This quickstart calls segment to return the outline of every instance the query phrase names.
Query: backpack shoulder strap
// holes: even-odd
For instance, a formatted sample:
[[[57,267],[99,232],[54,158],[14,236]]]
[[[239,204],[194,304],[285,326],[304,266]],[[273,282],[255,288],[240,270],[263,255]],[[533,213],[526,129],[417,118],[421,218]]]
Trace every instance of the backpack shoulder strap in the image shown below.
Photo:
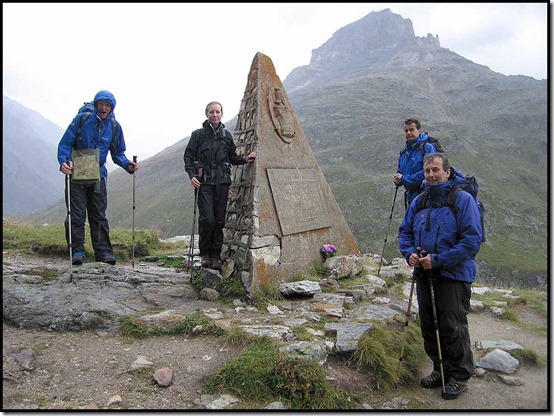
[[[416,212],[418,212],[425,208],[426,207],[426,203],[428,198],[429,192],[430,191],[426,190],[420,194],[417,205],[417,209]]]
[[[425,156],[425,144],[429,143],[429,141],[427,140],[424,142],[422,142],[418,143],[418,148],[423,156]]]
[[[84,123],[86,120],[91,114],[90,112],[83,112],[81,117],[79,121],[77,132],[77,136],[80,137],[81,128]]]
[[[120,127],[120,125],[116,119],[114,118],[116,117],[112,117],[112,142],[116,141],[115,140]]]
[[[459,185],[455,185],[457,186],[452,187],[449,192],[446,199],[446,203],[445,204],[449,206],[455,217],[457,214],[456,199],[459,192],[463,190],[461,188]]]
[[[109,145],[110,151],[111,151],[115,152],[119,146],[119,142],[117,140],[117,134],[120,128],[120,124],[119,123],[115,118],[116,117],[112,117],[112,139]]]
[[[455,216],[457,212],[456,203],[456,198],[458,194],[462,189],[457,185],[450,189],[447,195],[446,200],[439,206],[447,206],[451,208],[451,209]],[[425,190],[419,198],[417,206],[417,212],[425,208],[428,197],[429,190]],[[433,206],[436,208],[437,206]]]

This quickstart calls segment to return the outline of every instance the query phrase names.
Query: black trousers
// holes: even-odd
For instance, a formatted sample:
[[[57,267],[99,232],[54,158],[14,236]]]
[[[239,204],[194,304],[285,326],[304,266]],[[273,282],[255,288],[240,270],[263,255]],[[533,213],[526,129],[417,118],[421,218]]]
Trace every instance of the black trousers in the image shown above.
[[[210,185],[202,184],[198,191],[199,229],[199,248],[201,257],[207,255],[214,257],[220,258],[223,242],[223,230],[225,223],[225,216],[229,189],[229,185]]]
[[[434,299],[437,313],[438,327],[445,381],[452,377],[459,381],[465,381],[472,377],[474,366],[467,317],[470,307],[471,283],[441,277],[433,279],[434,293]],[[438,347],[432,305],[432,301],[430,289],[430,282],[426,272],[421,275],[417,270],[416,279],[417,295],[422,333],[425,351],[432,361],[434,370],[440,371]]]
[[[96,260],[107,254],[114,254],[109,236],[109,227],[106,215],[107,203],[107,191],[105,177],[95,185],[83,185],[72,183],[70,184],[71,210],[71,236],[73,253],[80,251],[84,251],[85,235],[85,221],[88,216],[91,238]],[[69,245],[69,215],[65,220],[65,229],[66,239]],[[67,180],[66,185],[65,199],[67,205]]]

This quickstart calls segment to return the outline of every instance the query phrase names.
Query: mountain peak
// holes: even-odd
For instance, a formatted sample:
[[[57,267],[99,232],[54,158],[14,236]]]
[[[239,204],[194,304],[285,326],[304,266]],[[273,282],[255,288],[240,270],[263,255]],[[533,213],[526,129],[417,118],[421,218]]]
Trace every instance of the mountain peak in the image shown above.
[[[388,8],[378,12],[371,12],[363,18],[340,29],[322,46],[312,51],[311,65],[326,61],[350,59],[363,55],[369,55],[379,52],[394,50],[415,43],[420,47],[440,48],[439,38],[429,34],[423,38],[416,38],[414,32],[412,23],[410,19],[405,19],[401,16],[392,12]]]
[[[304,87],[324,84],[337,78],[348,78],[362,74],[385,72],[389,73],[392,68],[396,69],[418,65],[428,66],[428,61],[433,61],[435,57],[446,50],[440,46],[439,38],[429,34],[425,37],[415,37],[412,21],[394,13],[387,9],[377,12],[372,12],[361,19],[346,26],[336,31],[330,39],[319,48],[312,50],[312,57],[309,65],[298,67],[293,70],[285,80],[284,84],[290,93]],[[451,59],[461,59],[458,55],[452,53],[443,55],[438,61],[444,63]]]

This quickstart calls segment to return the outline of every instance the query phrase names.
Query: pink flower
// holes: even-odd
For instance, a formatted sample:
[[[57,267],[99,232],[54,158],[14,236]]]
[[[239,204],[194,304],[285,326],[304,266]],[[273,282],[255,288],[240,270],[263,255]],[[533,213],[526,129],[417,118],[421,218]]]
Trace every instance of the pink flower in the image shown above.
[[[331,244],[326,244],[322,246],[320,250],[322,254],[325,258],[329,258],[334,256],[336,252],[336,246]]]

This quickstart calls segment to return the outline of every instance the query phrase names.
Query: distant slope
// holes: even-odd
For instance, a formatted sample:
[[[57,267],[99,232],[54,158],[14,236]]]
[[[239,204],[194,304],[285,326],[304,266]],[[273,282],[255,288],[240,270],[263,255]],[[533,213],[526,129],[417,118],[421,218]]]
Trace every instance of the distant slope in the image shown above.
[[[3,217],[14,218],[25,216],[44,209],[63,197],[64,189],[64,175],[59,172],[59,166],[57,162],[57,144],[63,133],[62,129],[36,112],[29,109],[3,95]]]

